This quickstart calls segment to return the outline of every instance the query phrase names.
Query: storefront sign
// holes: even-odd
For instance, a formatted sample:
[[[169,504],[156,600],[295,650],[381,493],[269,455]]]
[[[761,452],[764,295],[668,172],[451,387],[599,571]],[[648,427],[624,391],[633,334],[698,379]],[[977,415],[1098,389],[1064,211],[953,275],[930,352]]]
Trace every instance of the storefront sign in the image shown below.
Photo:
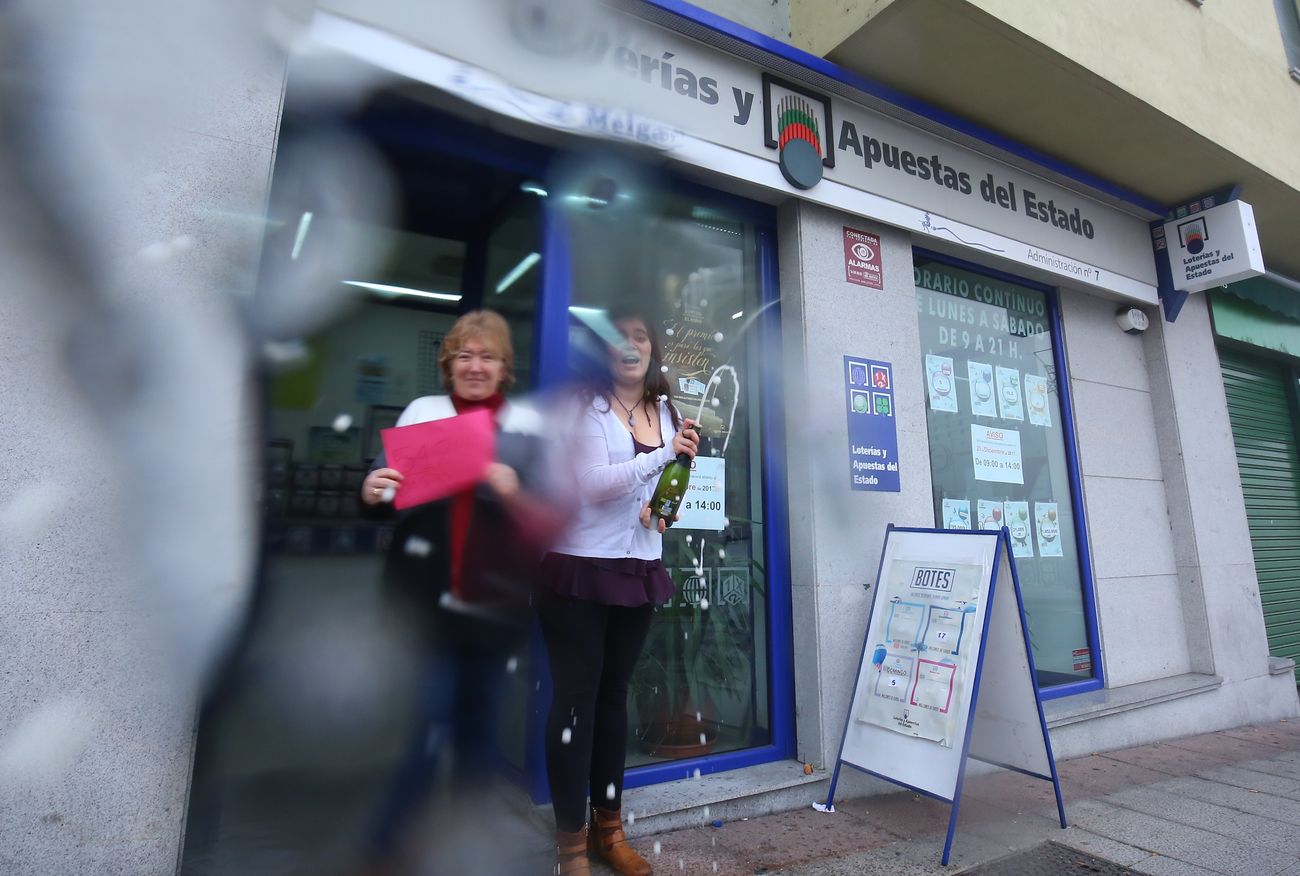
[[[1263,274],[1265,270],[1252,208],[1248,203],[1235,200],[1205,210],[1195,211],[1180,207],[1181,216],[1163,225],[1164,238],[1157,237],[1155,243],[1157,250],[1164,250],[1169,263],[1175,289],[1187,292],[1196,292]]]
[[[845,400],[848,422],[851,486],[855,490],[899,492],[900,481],[892,370],[890,363],[844,356]]]
[[[516,18],[505,0],[458,6],[443,16],[388,0],[322,0],[313,31],[314,40],[456,93],[460,98],[531,123],[644,144],[753,184],[799,190],[804,198],[1023,263],[1082,284],[1105,287],[1141,300],[1155,301],[1155,273],[1150,254],[1148,216],[1127,212],[924,129],[811,86],[776,79],[762,67],[679,33],[598,4],[560,29],[551,18]],[[754,157],[770,166],[771,174],[752,163]]]
[[[869,288],[884,289],[883,281],[880,238],[876,235],[844,226],[843,231],[846,281]]]
[[[693,460],[691,473],[687,489],[680,507],[679,518],[674,525],[674,529],[687,529],[719,531],[726,528],[725,458],[698,456]]]

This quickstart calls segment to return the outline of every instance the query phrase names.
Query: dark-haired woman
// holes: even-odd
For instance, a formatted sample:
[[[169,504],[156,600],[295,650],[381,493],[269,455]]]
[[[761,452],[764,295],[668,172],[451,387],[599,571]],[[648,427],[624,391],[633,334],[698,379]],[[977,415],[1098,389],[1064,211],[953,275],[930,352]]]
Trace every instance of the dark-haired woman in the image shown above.
[[[652,518],[649,501],[659,472],[679,453],[696,454],[697,438],[672,404],[657,337],[649,321],[635,314],[612,319],[626,343],[609,348],[608,379],[582,396],[574,436],[565,448],[574,467],[579,504],[572,524],[543,562],[538,614],[547,648],[553,683],[553,697],[547,725],[546,760],[556,823],[559,873],[588,874],[588,850],[625,876],[648,876],[653,870],[627,843],[620,823],[627,730],[628,682],[645,643],[655,606],[670,598],[675,588],[661,561],[664,522]],[[592,824],[587,823],[589,797]]]

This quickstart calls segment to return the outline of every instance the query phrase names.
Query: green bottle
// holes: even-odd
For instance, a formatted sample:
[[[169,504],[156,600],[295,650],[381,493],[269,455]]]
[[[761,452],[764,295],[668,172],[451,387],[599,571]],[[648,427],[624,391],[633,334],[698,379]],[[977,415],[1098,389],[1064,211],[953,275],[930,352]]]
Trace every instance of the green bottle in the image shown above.
[[[650,502],[651,511],[654,517],[664,520],[667,526],[671,526],[675,520],[688,487],[692,463],[691,457],[685,453],[679,453],[673,461],[669,463],[661,474]],[[700,431],[698,424],[694,424],[690,427],[699,435]]]

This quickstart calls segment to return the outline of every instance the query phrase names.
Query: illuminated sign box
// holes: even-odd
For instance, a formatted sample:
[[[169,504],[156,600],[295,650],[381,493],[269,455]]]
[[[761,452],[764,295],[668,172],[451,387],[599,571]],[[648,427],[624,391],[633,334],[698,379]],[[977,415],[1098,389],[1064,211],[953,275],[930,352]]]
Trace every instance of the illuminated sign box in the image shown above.
[[[1198,292],[1265,273],[1252,207],[1243,201],[1235,200],[1198,212],[1192,212],[1164,224],[1164,242],[1174,288],[1187,292]]]

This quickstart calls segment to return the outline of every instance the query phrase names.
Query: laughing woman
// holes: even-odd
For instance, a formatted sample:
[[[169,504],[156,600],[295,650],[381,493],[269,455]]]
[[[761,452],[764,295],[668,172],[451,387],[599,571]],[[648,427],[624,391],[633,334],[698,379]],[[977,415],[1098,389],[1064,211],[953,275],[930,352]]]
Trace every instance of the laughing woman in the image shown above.
[[[649,503],[657,474],[680,452],[694,457],[698,440],[672,404],[669,384],[659,368],[663,357],[651,323],[639,314],[615,314],[612,319],[625,341],[608,349],[609,367],[603,378],[579,394],[578,423],[567,450],[575,470],[578,505],[574,522],[543,561],[538,614],[549,657],[554,690],[547,726],[546,760],[556,822],[559,873],[588,874],[588,851],[601,857],[623,876],[648,876],[653,868],[628,845],[621,826],[621,797],[624,779],[628,684],[646,639],[655,606],[670,598],[675,588],[662,563],[663,522],[652,519]],[[587,828],[588,798],[591,802],[591,828]]]

